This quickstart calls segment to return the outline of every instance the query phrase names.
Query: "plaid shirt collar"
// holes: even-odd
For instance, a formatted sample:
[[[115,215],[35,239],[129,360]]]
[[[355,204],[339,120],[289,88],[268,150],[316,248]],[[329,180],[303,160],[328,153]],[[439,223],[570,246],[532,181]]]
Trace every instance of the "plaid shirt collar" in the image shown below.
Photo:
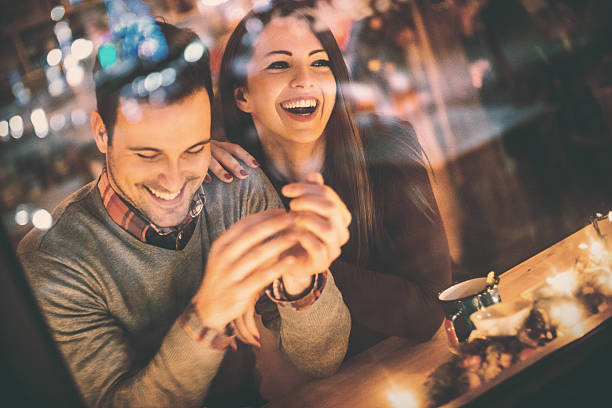
[[[202,185],[195,194],[186,218],[176,227],[159,227],[149,221],[137,210],[116,193],[110,184],[106,168],[104,168],[97,184],[105,209],[114,222],[142,242],[169,249],[183,249],[193,234],[198,216],[201,212],[206,201]]]

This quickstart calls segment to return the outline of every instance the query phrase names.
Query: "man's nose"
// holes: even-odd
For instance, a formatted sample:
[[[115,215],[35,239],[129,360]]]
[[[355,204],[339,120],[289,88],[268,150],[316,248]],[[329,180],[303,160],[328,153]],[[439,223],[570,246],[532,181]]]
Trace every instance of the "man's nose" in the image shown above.
[[[168,161],[167,165],[163,167],[165,168],[160,172],[159,178],[161,183],[161,187],[165,188],[168,193],[175,193],[179,191],[182,187],[184,183],[184,176],[179,161]]]

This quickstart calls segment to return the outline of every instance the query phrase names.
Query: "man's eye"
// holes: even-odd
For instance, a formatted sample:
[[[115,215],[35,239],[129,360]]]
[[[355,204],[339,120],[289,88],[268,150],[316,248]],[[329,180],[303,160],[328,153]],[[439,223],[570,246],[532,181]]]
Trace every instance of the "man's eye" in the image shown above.
[[[205,146],[206,145],[201,145],[194,148],[188,150],[187,153],[192,154],[197,154],[203,151]]]
[[[289,64],[285,61],[277,61],[273,62],[266,67],[266,69],[274,69],[272,70],[284,69],[289,68]]]
[[[141,158],[150,160],[154,159],[158,157],[158,154],[147,154],[137,153],[136,155]]]
[[[330,65],[330,61],[328,60],[321,59],[313,62],[311,65],[315,67],[329,67]]]

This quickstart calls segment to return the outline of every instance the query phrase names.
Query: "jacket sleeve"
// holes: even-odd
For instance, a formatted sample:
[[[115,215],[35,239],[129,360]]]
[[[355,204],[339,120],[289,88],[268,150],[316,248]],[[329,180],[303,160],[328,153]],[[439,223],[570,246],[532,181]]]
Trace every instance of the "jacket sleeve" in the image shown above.
[[[369,135],[367,146],[367,158],[376,211],[381,220],[382,234],[370,250],[371,257],[367,265],[336,261],[331,268],[354,321],[370,329],[385,335],[394,335],[421,341],[429,339],[439,327],[443,316],[441,307],[437,301],[437,293],[451,283],[451,269],[448,245],[426,169],[420,157],[420,147],[410,124],[396,122],[386,126],[386,132]]]
[[[145,366],[139,368],[134,360],[134,353],[126,333],[110,313],[93,280],[89,279],[86,271],[77,270],[76,265],[68,265],[43,251],[19,254],[25,270],[30,272],[29,280],[53,336],[87,405],[92,407],[107,406],[119,407],[138,406],[161,407],[177,406],[186,407],[201,407],[210,384],[217,371],[225,352],[218,350],[192,340],[177,321],[168,330],[157,352]]]

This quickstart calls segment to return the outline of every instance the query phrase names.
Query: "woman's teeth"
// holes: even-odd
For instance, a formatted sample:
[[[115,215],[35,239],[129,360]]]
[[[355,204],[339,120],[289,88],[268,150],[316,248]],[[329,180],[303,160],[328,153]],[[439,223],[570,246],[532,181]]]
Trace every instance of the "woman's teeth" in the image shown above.
[[[317,106],[317,101],[313,98],[306,99],[299,99],[281,103],[281,107],[285,110],[291,113],[298,114],[305,114],[303,115],[311,114],[314,112]]]

